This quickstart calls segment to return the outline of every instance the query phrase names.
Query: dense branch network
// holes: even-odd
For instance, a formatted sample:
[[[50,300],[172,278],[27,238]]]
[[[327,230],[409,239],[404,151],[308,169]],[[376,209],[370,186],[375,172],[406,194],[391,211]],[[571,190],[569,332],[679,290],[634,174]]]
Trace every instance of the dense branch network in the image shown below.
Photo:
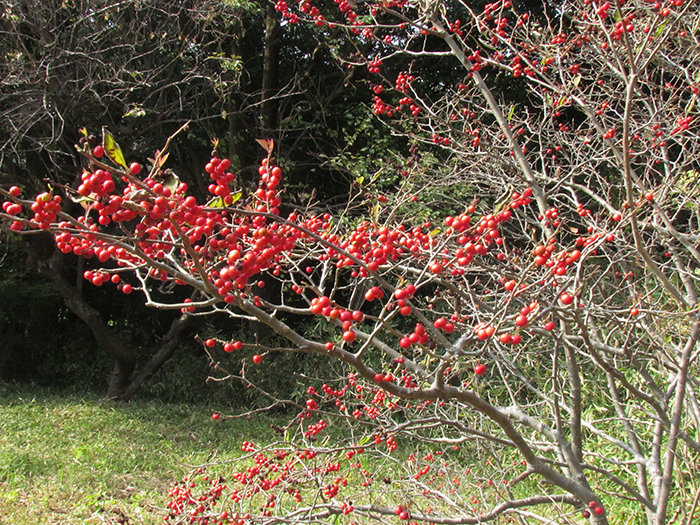
[[[393,1],[368,6],[336,1],[342,16],[334,23],[308,0],[291,7],[280,0],[276,6],[288,24],[308,20],[324,31],[343,31],[362,44],[369,73],[376,75],[374,110],[396,132],[411,137],[413,146],[395,188],[377,195],[367,190],[366,216],[318,214],[299,210],[284,215],[282,175],[268,140],[257,190],[244,197],[228,162],[214,154],[205,169],[211,179],[209,203],[198,202],[164,167],[166,153],[161,150],[145,178],[138,163],[127,166],[113,141],[78,146],[92,167],[78,188],[65,191],[86,210],[79,218],[61,212],[61,196],[46,193],[24,201],[18,188],[2,190],[4,215],[13,231],[50,230],[60,250],[98,259],[104,268],[84,275],[97,286],[110,281],[126,293],[139,288],[152,306],[201,315],[220,313],[263,323],[280,337],[273,342],[206,340],[220,374],[255,386],[245,371],[225,371],[215,352],[257,351],[251,362],[261,364],[276,351],[308,352],[342,363],[345,375],[319,389],[310,385],[298,418],[278,431],[286,440],[262,450],[250,441],[243,446],[253,464],[236,472],[229,485],[201,470],[171,491],[170,519],[243,523],[330,522],[389,518],[430,523],[479,523],[512,513],[522,522],[535,519],[574,523],[582,516],[605,524],[618,497],[632,502],[636,518],[661,525],[674,505],[690,524],[696,507],[685,486],[671,486],[678,468],[694,472],[700,409],[698,402],[698,224],[697,37],[698,7],[678,0],[666,4],[573,2],[538,16],[517,12],[509,2],[494,2],[477,14],[466,3]],[[419,68],[399,72],[392,83],[381,70],[398,55],[446,58],[465,68],[463,81],[440,91],[419,78]],[[411,220],[422,213],[419,189],[460,209],[437,222]],[[524,94],[511,100],[495,92],[497,82],[510,82]],[[441,158],[441,168],[432,174],[418,159],[422,151]],[[154,300],[149,290],[173,285],[172,302]],[[463,472],[464,454],[481,454],[470,472]],[[369,456],[388,473],[369,472],[361,458]],[[401,456],[397,449],[410,440],[421,451]],[[344,436],[332,447],[322,437],[328,433]],[[180,300],[177,288],[197,291],[195,296]],[[289,402],[267,392],[272,406]],[[266,286],[279,290],[272,298],[260,292]],[[317,330],[299,319],[317,321]]]

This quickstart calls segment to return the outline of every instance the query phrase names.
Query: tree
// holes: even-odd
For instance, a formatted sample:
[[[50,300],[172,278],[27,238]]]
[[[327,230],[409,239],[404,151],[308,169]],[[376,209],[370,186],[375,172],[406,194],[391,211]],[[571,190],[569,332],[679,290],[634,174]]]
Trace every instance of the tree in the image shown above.
[[[698,138],[696,126],[698,5],[677,0],[662,5],[633,0],[615,4],[580,1],[553,4],[539,18],[497,1],[476,12],[465,3],[389,1],[374,5],[339,2],[337,22],[307,1],[291,8],[281,0],[276,5],[288,25],[307,19],[329,35],[348,34],[359,50],[345,59],[365,64],[376,77],[374,111],[414,144],[397,173],[388,168],[369,181],[357,181],[344,213],[336,216],[296,212],[280,215],[282,172],[273,155],[273,141],[260,141],[267,153],[260,165],[259,189],[243,199],[228,160],[213,155],[206,167],[213,199],[203,205],[177,180],[162,181],[167,143],[143,178],[140,165],[128,165],[108,134],[98,150],[84,142],[80,150],[92,167],[77,192],[86,199],[86,213],[76,218],[60,211],[61,197],[47,193],[25,201],[17,188],[3,190],[5,215],[15,232],[27,227],[51,231],[61,251],[94,254],[106,267],[85,277],[141,290],[150,306],[201,315],[219,313],[263,323],[280,337],[273,347],[250,341],[205,341],[211,352],[256,351],[252,363],[262,367],[271,352],[319,353],[346,371],[336,384],[310,388],[297,420],[279,431],[284,438],[274,451],[243,443],[254,464],[235,473],[233,494],[218,480],[207,480],[202,498],[195,498],[191,481],[172,490],[171,519],[242,523],[387,519],[434,523],[480,523],[511,514],[522,523],[530,521],[667,523],[670,513],[691,524],[699,502],[688,480],[697,477],[699,407],[696,397],[698,370]],[[418,69],[382,76],[395,54],[462,68],[464,80],[455,86],[423,83]],[[484,458],[475,468],[477,480],[441,456],[475,442]],[[198,292],[191,300],[155,300],[151,290],[164,281]],[[261,273],[280,282],[279,298],[264,300],[257,293]],[[331,417],[347,436],[334,447],[320,440]],[[361,454],[374,454],[391,475],[384,478],[363,468]],[[401,458],[394,449],[408,439],[433,446]],[[494,95],[494,87],[505,82],[521,91],[515,102]],[[317,329],[299,328],[298,315],[319,321]],[[437,225],[422,219],[457,207]],[[248,362],[228,375],[247,381]],[[437,159],[432,171],[424,168],[428,156]],[[272,405],[292,403],[269,394]]]

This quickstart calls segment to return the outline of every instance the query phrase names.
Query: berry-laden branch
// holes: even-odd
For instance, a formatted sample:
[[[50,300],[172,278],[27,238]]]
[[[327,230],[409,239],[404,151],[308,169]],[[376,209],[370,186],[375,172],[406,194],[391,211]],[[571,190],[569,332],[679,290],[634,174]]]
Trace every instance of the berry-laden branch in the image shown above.
[[[210,201],[203,203],[165,169],[165,148],[143,178],[138,163],[128,166],[104,148],[78,147],[91,164],[78,188],[63,196],[48,192],[26,201],[17,187],[4,190],[3,216],[12,232],[49,231],[60,249],[96,261],[85,277],[96,285],[112,283],[125,293],[140,290],[152,306],[201,315],[225,314],[262,323],[278,336],[273,342],[205,340],[219,380],[236,377],[264,393],[246,371],[265,366],[273,352],[311,353],[329,360],[338,376],[323,385],[309,384],[303,400],[284,399],[265,391],[272,406],[299,407],[299,417],[277,431],[285,440],[263,450],[249,440],[227,484],[200,471],[172,490],[167,521],[179,523],[366,523],[370,522],[481,523],[508,515],[522,523],[537,520],[561,523],[637,521],[662,525],[673,508],[691,522],[696,493],[683,482],[697,476],[698,378],[698,184],[700,143],[696,121],[698,88],[697,32],[700,8],[681,0],[655,4],[634,0],[614,4],[583,0],[537,13],[519,12],[508,0],[489,3],[479,13],[458,2],[386,1],[378,4],[342,2],[325,14],[309,0],[291,6],[279,0],[276,7],[288,23],[310,22],[328,37],[354,39],[353,63],[367,62],[375,113],[395,135],[407,138],[410,153],[391,181],[373,180],[382,191],[340,218],[301,210],[283,214],[282,171],[269,149],[260,165],[258,190],[244,197],[227,160],[213,155],[208,165]],[[425,56],[462,75],[456,84],[430,78]],[[66,196],[81,204],[85,212],[75,217],[60,210]],[[242,371],[225,371],[227,353],[242,353]],[[280,290],[274,298],[259,297],[265,285]],[[674,476],[680,467],[692,475]]]

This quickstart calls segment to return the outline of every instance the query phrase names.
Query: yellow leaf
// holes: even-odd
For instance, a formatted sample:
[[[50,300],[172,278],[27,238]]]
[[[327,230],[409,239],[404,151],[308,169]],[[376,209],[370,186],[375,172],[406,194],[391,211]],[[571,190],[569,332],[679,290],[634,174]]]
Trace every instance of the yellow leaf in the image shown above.
[[[127,168],[124,156],[121,149],[114,139],[111,133],[104,127],[102,128],[103,142],[103,148],[108,157],[116,164],[121,166]]]
[[[237,202],[242,196],[242,191],[238,191],[236,192],[231,194],[232,200],[231,204],[233,204]]]

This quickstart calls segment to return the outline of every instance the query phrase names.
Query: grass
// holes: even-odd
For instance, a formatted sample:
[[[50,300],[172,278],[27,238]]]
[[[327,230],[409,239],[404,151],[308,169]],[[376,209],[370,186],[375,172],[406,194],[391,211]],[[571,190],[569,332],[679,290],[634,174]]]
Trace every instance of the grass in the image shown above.
[[[127,405],[114,403],[90,396],[57,396],[40,392],[0,392],[0,525],[16,525],[45,523],[57,525],[118,523],[141,524],[160,523],[165,513],[161,507],[165,505],[168,488],[193,466],[215,459],[224,460],[238,456],[244,436],[272,437],[269,420],[215,422],[211,421],[212,407],[136,402]]]
[[[117,404],[94,396],[56,395],[36,390],[16,392],[0,389],[0,525],[49,524],[61,525],[94,524],[162,524],[170,487],[199,464],[224,462],[241,456],[241,442],[253,438],[259,447],[280,439],[269,426],[284,422],[262,416],[249,420],[212,421],[211,414],[220,407],[144,402]],[[459,452],[451,451],[430,461],[431,472],[420,481],[465,499],[465,505],[489,508],[495,504],[501,478],[514,476],[523,469],[517,457],[488,449],[473,449],[466,444]],[[398,480],[409,480],[425,462],[419,459],[433,448],[400,440],[393,461],[385,461],[381,455],[369,453],[350,462],[343,459],[341,472],[326,472],[319,486],[297,487],[310,492],[304,501],[311,501],[315,492],[338,475],[346,476],[356,486],[364,479],[352,465],[360,458],[374,479],[372,501],[392,508],[397,502],[416,501],[418,506],[441,504],[424,500],[416,493],[402,493],[410,486]],[[536,481],[529,478],[515,487],[515,498],[541,491]],[[213,479],[220,474],[231,480],[232,470],[245,469],[246,463],[207,469]],[[624,523],[638,523],[637,508],[631,505],[629,512],[619,507],[621,500],[615,499],[616,516],[626,516]],[[343,436],[342,426],[329,425],[328,434],[331,438]],[[265,493],[241,505],[260,505]],[[584,522],[575,511],[570,513],[570,523]],[[408,452],[414,452],[419,462],[407,461]],[[513,523],[505,515],[496,524]],[[365,497],[356,492],[356,504],[361,504]],[[492,455],[499,460],[491,466]],[[548,509],[538,508],[546,517]],[[478,497],[470,504],[469,497]]]
[[[16,392],[0,390],[0,525],[49,524],[63,525],[82,524],[160,524],[166,513],[167,494],[171,486],[198,465],[225,461],[241,456],[241,443],[252,436],[259,446],[280,439],[270,428],[270,423],[283,424],[265,416],[247,420],[212,421],[211,414],[219,407],[141,402],[120,405],[95,396],[57,395],[35,390]],[[397,463],[382,466],[381,458],[362,457],[373,474],[377,470],[395,480],[406,475]],[[387,491],[387,504],[391,504],[401,489],[379,483],[375,491]],[[359,474],[344,462],[345,475],[360,482]],[[332,436],[343,431],[331,424],[327,430]],[[398,456],[406,455],[405,442],[397,451]],[[384,499],[376,494],[378,503]]]

